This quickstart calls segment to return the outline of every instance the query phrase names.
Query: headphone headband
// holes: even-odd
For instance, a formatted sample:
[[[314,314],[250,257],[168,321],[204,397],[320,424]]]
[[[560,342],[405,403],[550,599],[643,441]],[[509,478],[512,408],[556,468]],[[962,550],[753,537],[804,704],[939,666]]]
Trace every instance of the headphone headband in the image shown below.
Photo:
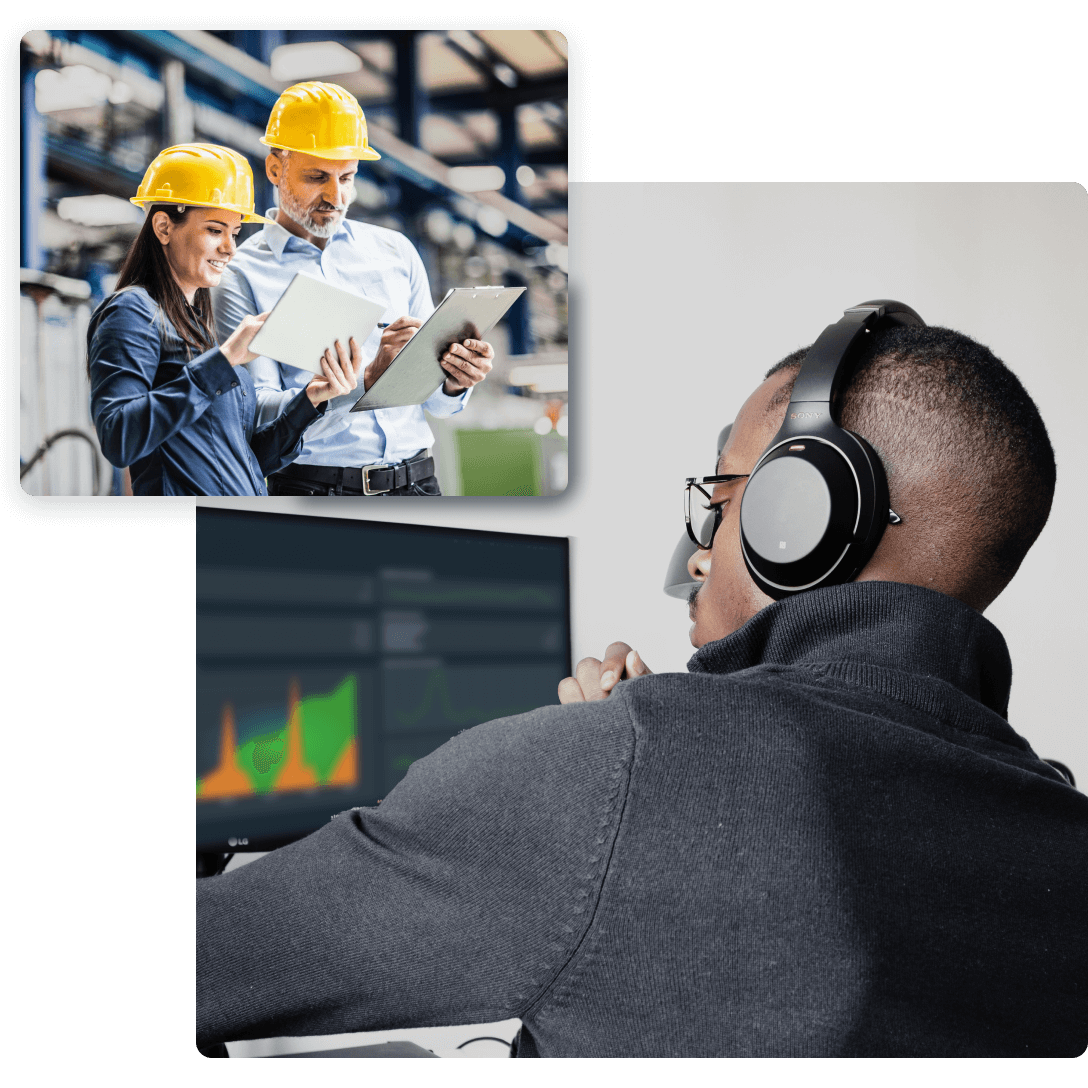
[[[796,378],[782,433],[786,431],[794,405],[827,405],[828,420],[834,422],[832,414],[838,403],[841,391],[853,368],[847,363],[871,333],[893,325],[907,325],[924,326],[924,321],[912,308],[893,300],[872,300],[847,309],[839,321],[826,327],[809,350]],[[807,411],[818,411],[815,406]],[[790,433],[797,428],[789,427]]]

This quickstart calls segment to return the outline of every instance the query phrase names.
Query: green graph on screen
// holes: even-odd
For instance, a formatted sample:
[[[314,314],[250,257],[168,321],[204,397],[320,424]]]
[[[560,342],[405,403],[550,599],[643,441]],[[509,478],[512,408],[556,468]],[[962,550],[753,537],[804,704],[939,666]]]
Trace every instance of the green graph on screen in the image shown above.
[[[214,769],[197,781],[197,799],[209,800],[327,786],[354,785],[358,780],[358,757],[356,747],[357,677],[349,674],[332,692],[302,696],[296,679],[289,683],[283,711],[258,713],[236,722],[233,705],[225,702],[221,714],[219,763]],[[236,739],[240,730],[251,733],[255,724],[261,731],[239,744]]]

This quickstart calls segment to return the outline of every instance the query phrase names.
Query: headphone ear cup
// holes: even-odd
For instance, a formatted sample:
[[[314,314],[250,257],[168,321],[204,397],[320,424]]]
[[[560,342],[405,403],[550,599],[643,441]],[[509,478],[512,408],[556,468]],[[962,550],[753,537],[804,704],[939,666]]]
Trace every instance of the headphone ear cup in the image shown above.
[[[859,481],[861,502],[853,552],[851,558],[852,570],[844,580],[850,580],[857,576],[872,557],[888,525],[890,509],[890,499],[886,473],[879,455],[865,439],[853,432],[843,429],[841,433],[843,439],[842,448],[852,458]]]
[[[776,599],[820,585],[842,560],[851,543],[857,519],[856,488],[851,467],[834,446],[811,436],[782,442],[764,455],[749,479],[742,496],[740,512],[741,546],[747,567],[761,589]]]
[[[747,568],[761,590],[776,600],[806,590],[848,581],[859,573],[877,545],[887,517],[887,488],[882,465],[872,448],[857,436],[836,427],[831,434],[790,437],[778,443],[764,454],[745,487],[739,515],[742,552]],[[883,521],[875,516],[882,503]]]

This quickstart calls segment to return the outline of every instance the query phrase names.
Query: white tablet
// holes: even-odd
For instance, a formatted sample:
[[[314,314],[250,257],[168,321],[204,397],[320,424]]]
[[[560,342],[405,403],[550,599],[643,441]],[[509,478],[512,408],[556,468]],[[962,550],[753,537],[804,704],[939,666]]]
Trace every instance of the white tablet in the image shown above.
[[[297,273],[250,344],[250,350],[284,364],[321,375],[320,356],[338,340],[347,350],[349,337],[354,337],[360,347],[370,335],[385,309],[384,305],[304,273]]]
[[[527,288],[521,287],[486,286],[451,290],[433,313],[400,351],[386,370],[352,408],[352,412],[421,404],[442,385],[447,376],[438,361],[452,343],[470,339],[482,339]]]

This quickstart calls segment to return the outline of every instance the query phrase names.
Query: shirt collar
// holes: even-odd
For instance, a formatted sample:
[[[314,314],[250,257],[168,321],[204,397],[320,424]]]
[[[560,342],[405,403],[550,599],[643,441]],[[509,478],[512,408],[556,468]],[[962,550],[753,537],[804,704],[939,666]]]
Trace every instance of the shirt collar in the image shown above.
[[[266,211],[265,216],[269,221],[263,227],[263,239],[277,260],[282,260],[284,250],[292,239],[304,245],[308,244],[274,221],[278,209],[274,207]],[[329,241],[330,243],[343,234],[352,237],[351,229],[348,225],[350,221],[346,215],[341,220],[337,230]]]
[[[901,583],[872,581],[850,583],[802,593],[767,606],[732,635],[701,647],[687,663],[690,672],[729,673],[760,665],[847,665],[855,671],[897,671],[947,682],[1005,717],[1011,686],[1011,663],[1005,642],[999,630],[975,610],[949,596],[925,588]]]

